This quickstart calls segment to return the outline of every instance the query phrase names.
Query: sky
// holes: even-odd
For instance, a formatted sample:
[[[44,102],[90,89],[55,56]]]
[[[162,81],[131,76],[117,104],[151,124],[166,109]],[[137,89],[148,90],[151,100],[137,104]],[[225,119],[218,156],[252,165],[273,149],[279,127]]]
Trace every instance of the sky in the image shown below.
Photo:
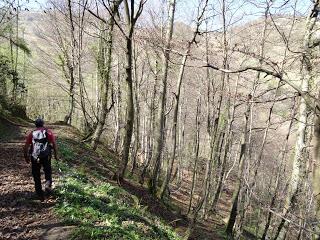
[[[227,14],[227,18],[232,26],[245,24],[250,21],[263,17],[266,5],[266,0],[225,0],[228,9]],[[296,8],[296,14],[301,16],[306,16],[312,3],[312,0],[274,0],[270,10],[273,15],[280,14],[292,15]],[[191,26],[197,15],[197,9],[201,0],[176,0],[177,2],[175,19]],[[221,28],[222,20],[221,16],[222,0],[209,0],[209,5],[207,8],[207,17],[211,17],[211,26],[209,26],[209,30],[213,30]],[[154,11],[155,8],[158,12],[161,8],[166,8],[166,0],[148,0],[148,10]]]
[[[227,16],[231,24],[241,25],[249,21],[255,20],[263,15],[266,4],[265,5],[266,0],[226,0],[226,4],[229,9]],[[292,14],[295,7],[297,15],[306,15],[312,3],[312,0],[275,0],[270,11],[274,14]],[[175,19],[186,24],[191,25],[197,14],[197,8],[201,0],[176,0],[177,2]],[[221,25],[221,12],[222,0],[209,0],[209,4],[207,14],[210,17],[214,16],[210,22],[214,25]],[[145,9],[145,17],[148,18],[151,11],[155,14],[160,14],[161,11],[166,12],[166,0],[148,0]],[[48,0],[22,0],[29,3],[26,4],[30,10],[39,10],[45,8],[45,4]],[[288,3],[283,6],[287,1]],[[66,0],[59,0],[64,1]]]

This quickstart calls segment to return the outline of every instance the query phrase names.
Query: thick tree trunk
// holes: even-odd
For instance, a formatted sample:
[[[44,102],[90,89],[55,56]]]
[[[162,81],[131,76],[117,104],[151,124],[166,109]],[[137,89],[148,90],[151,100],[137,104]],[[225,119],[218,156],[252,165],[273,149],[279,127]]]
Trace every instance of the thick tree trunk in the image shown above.
[[[304,98],[300,97],[299,113],[298,124],[299,126],[297,132],[298,136],[297,137],[295,149],[295,156],[293,161],[291,178],[289,192],[286,201],[283,214],[285,218],[290,211],[293,206],[296,200],[297,195],[301,189],[301,184],[303,179],[305,175],[305,171],[304,170],[306,162],[305,150],[306,144],[305,140],[307,125],[307,106]],[[277,229],[274,239],[275,240],[278,238],[285,223],[285,219],[283,218]],[[304,78],[302,80],[301,86],[304,91],[308,91],[308,79]]]
[[[319,115],[320,113],[319,111],[315,117],[315,120],[314,125],[315,123],[314,132],[314,144],[315,142],[314,149],[314,156],[313,177],[312,182],[313,184],[313,193],[315,197],[314,202],[315,200],[315,211],[317,220],[320,221],[320,119]],[[320,226],[317,226],[315,230],[320,233]],[[320,238],[320,235],[316,237]]]
[[[312,178],[313,192],[315,199],[314,198],[315,204],[315,210],[316,216],[318,223],[320,220],[320,107],[318,103],[316,106],[315,114],[316,113],[314,121],[314,156],[313,173]],[[312,18],[309,23],[312,27],[309,28],[313,30],[314,23],[319,14],[320,1],[316,0],[314,4],[313,14]],[[315,230],[320,233],[320,228],[319,223]],[[318,94],[318,99],[320,99],[320,89],[319,87]],[[311,73],[309,70],[309,75],[306,76],[311,77]],[[310,44],[310,35],[309,38],[308,44]],[[319,235],[315,236],[319,239],[320,239]],[[309,68],[306,69],[310,70]]]
[[[301,185],[303,180],[305,176],[306,160],[306,149],[307,141],[306,143],[307,120],[307,106],[308,104],[305,98],[300,97],[299,113],[298,126],[297,137],[295,149],[295,156],[293,161],[292,172],[289,191],[286,201],[283,215],[286,217],[288,213],[294,205],[297,195],[301,189]],[[301,89],[302,93],[308,93],[309,89],[309,85],[312,80],[312,67],[311,63],[312,55],[311,56],[312,49],[310,48],[312,32],[315,26],[319,12],[320,1],[316,0],[314,4],[310,14],[306,21],[306,27],[303,45],[304,52],[302,53],[301,64]],[[285,223],[283,218],[277,229],[274,239],[278,238]]]

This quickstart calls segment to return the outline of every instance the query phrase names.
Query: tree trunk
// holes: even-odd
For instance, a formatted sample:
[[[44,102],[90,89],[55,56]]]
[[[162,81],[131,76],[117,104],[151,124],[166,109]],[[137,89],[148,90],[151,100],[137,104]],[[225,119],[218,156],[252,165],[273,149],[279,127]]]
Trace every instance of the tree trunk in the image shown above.
[[[235,84],[235,89],[233,99],[232,109],[228,111],[228,124],[226,132],[223,161],[221,169],[220,174],[218,181],[216,192],[215,192],[211,208],[214,213],[216,210],[216,206],[218,202],[221,192],[223,186],[223,182],[226,168],[227,160],[227,153],[229,152],[230,148],[232,145],[232,137],[233,133],[232,132],[232,128],[234,120],[236,103],[236,99],[238,91],[238,84],[240,76],[238,74],[238,77]],[[228,105],[229,107],[230,105],[230,100],[229,98]]]
[[[244,114],[245,122],[245,124],[242,135],[241,146],[239,158],[239,167],[237,180],[236,185],[236,190],[233,195],[232,201],[232,205],[226,230],[227,235],[232,238],[234,223],[235,225],[237,215],[238,213],[238,203],[239,199],[240,191],[242,187],[243,176],[247,151],[248,131],[248,124],[249,116],[251,108],[251,95],[249,95],[247,99],[247,103],[246,110]]]
[[[163,57],[162,78],[163,87],[161,97],[159,113],[159,117],[157,133],[156,140],[155,152],[153,157],[153,161],[155,164],[149,186],[151,193],[156,194],[158,182],[158,174],[160,170],[161,162],[161,158],[165,141],[164,136],[166,118],[165,114],[167,90],[167,83],[169,63],[170,52],[174,21],[175,10],[176,0],[169,0],[169,12],[167,29]]]
[[[288,213],[294,205],[297,195],[301,189],[301,185],[303,180],[305,176],[306,158],[306,147],[307,143],[306,141],[307,119],[307,103],[305,98],[300,97],[299,113],[298,126],[297,137],[295,149],[295,155],[292,168],[292,174],[290,184],[289,192],[286,201],[283,215],[286,217]],[[303,45],[304,51],[302,54],[301,63],[302,70],[301,71],[301,91],[304,93],[308,93],[309,89],[309,84],[312,80],[311,51],[313,50],[310,48],[311,38],[312,32],[316,23],[317,18],[319,11],[320,0],[316,0],[314,4],[310,14],[306,21],[306,28]],[[274,239],[278,238],[285,223],[283,218],[279,225],[276,233]]]
[[[196,175],[198,164],[199,155],[200,143],[200,116],[201,102],[200,97],[197,102],[196,122],[196,129],[195,148],[195,158],[192,176],[192,182],[190,194],[190,198],[189,203],[188,210],[187,214],[189,214],[192,206],[192,203],[194,190],[196,183]]]
[[[122,153],[121,165],[119,175],[120,181],[124,176],[128,163],[129,159],[129,155],[132,137],[133,133],[134,121],[134,113],[135,115],[134,107],[133,84],[133,36],[136,22],[142,11],[144,2],[141,0],[137,13],[135,13],[134,5],[135,6],[134,0],[131,0],[130,9],[129,7],[128,0],[124,0],[128,31],[128,36],[126,36],[126,63],[125,70],[126,74],[127,96],[127,108],[126,131],[124,139],[124,145]],[[137,138],[136,141],[140,141]]]
[[[115,22],[114,16],[115,16],[118,10],[119,5],[121,4],[122,0],[115,0],[111,7],[111,14],[110,18],[107,22],[107,27],[106,40],[101,39],[101,54],[98,60],[98,64],[100,81],[101,102],[100,107],[98,114],[97,124],[92,138],[91,145],[94,150],[97,148],[97,145],[103,131],[108,110],[108,100],[109,84],[111,72],[111,68],[113,47],[113,33]]]
[[[115,119],[115,132],[113,148],[117,152],[119,151],[120,137],[120,133],[121,115],[121,86],[120,71],[120,67],[119,58],[118,56],[117,69],[117,84],[116,91],[117,89],[116,98],[116,105],[114,109]]]
[[[155,66],[153,90],[151,94],[151,101],[149,109],[149,122],[148,127],[147,146],[146,157],[147,159],[145,164],[144,165],[142,172],[140,176],[139,183],[142,184],[144,183],[144,179],[151,162],[152,158],[152,152],[154,144],[152,138],[154,136],[155,124],[156,119],[155,118],[155,103],[157,94],[158,82],[158,61],[156,60]]]
[[[133,93],[133,89],[132,68],[132,35],[127,38],[126,45],[127,46],[126,51],[126,65],[125,69],[126,73],[127,97],[126,129],[125,137],[124,138],[124,142],[121,161],[122,163],[121,171],[119,175],[119,179],[123,178],[126,170],[129,159],[129,153],[131,142],[133,132],[134,118],[134,112]]]
[[[275,206],[278,194],[278,191],[280,187],[280,176],[282,172],[283,165],[285,164],[285,160],[287,155],[288,147],[288,143],[292,127],[294,119],[295,113],[295,107],[296,105],[294,101],[294,103],[291,112],[292,112],[290,124],[288,130],[286,137],[284,146],[282,152],[282,154],[280,162],[278,169],[278,173],[276,179],[275,188],[270,204],[269,209],[273,209]],[[265,240],[267,236],[267,233],[271,223],[272,217],[272,213],[273,212],[269,211],[266,222],[264,230],[262,236],[261,240]]]
[[[182,59],[179,75],[177,83],[177,91],[175,95],[175,101],[173,121],[172,137],[173,145],[173,151],[171,159],[168,160],[167,165],[166,173],[165,174],[163,183],[159,192],[160,198],[163,198],[165,192],[168,187],[171,177],[174,163],[176,156],[177,145],[178,125],[178,115],[180,99],[181,92],[181,88],[183,81],[186,62],[191,50],[192,44],[196,42],[197,35],[199,34],[199,28],[202,22],[202,19],[207,6],[208,0],[206,0],[205,4],[201,12],[197,18],[196,26],[193,35],[192,39],[188,42],[186,51]]]

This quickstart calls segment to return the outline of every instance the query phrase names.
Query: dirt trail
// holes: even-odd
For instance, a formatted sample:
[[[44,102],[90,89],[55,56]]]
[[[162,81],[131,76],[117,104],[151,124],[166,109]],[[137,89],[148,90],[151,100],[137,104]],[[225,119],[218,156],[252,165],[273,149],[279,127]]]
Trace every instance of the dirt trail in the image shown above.
[[[0,174],[1,178],[0,185],[0,239],[41,239],[47,231],[59,225],[59,221],[54,217],[52,209],[55,203],[55,199],[48,199],[42,203],[37,199],[34,193],[34,188],[30,165],[24,161],[22,149],[26,132],[30,131],[32,127],[19,127],[14,125],[3,119],[0,119],[1,130],[0,149]]]

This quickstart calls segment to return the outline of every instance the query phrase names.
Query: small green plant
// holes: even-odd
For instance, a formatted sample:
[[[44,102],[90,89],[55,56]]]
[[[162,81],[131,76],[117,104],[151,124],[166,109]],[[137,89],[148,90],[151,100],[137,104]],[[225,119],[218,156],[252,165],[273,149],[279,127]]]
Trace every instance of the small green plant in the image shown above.
[[[220,237],[224,239],[228,239],[227,235],[224,228],[219,228],[214,231],[220,236]]]
[[[63,219],[66,224],[75,225],[77,226],[70,239],[150,239],[179,239],[175,232],[156,218],[147,212],[144,208],[140,207],[138,199],[132,196],[122,189],[107,183],[103,183],[99,184],[90,182],[83,168],[79,171],[69,167],[66,163],[54,161],[52,166],[61,168],[62,174],[62,178],[56,190],[56,194],[58,198],[58,202],[55,208],[56,213]],[[63,148],[63,159],[70,157],[70,152],[67,148]],[[62,143],[61,146],[66,147]]]
[[[60,140],[57,141],[57,142],[59,150],[59,152],[61,156],[61,158],[62,158],[67,161],[70,160],[72,160],[75,156],[74,152],[72,150],[72,148],[71,148],[64,142]]]

